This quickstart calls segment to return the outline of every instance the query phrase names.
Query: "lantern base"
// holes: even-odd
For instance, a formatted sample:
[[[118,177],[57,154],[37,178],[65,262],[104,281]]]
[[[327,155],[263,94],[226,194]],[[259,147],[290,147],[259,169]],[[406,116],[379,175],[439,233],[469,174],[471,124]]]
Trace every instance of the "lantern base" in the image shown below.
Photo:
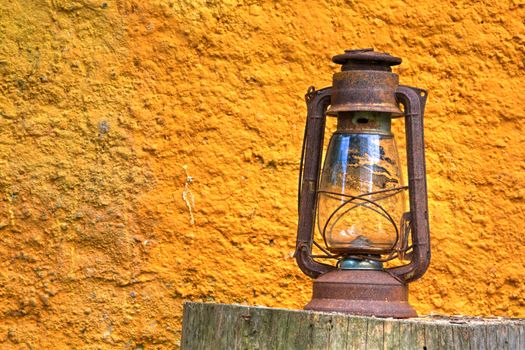
[[[384,270],[335,270],[322,275],[315,280],[313,286],[313,299],[305,306],[306,310],[347,313],[355,315],[368,316],[402,318],[416,317],[418,313],[408,304],[408,286],[400,281]]]

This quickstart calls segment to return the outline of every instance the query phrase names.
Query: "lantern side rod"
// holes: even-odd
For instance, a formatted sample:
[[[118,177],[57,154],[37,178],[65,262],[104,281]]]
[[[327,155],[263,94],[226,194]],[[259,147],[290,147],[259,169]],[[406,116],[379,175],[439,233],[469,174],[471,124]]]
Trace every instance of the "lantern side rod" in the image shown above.
[[[322,146],[323,142],[326,117],[326,110],[330,104],[332,91],[331,87],[317,90],[311,87],[306,95],[307,109],[307,117],[304,143],[302,156],[300,173],[299,200],[299,218],[295,256],[298,265],[303,272],[310,277],[315,278],[322,274],[335,269],[332,265],[320,263],[314,260],[311,255],[315,220],[316,202],[316,197],[320,174],[322,155]]]
[[[412,236],[413,255],[410,264],[388,269],[390,273],[406,283],[419,279],[425,272],[429,266],[431,254],[428,212],[426,173],[424,145],[423,117],[427,94],[426,90],[400,85],[396,92],[396,98],[405,107],[405,121],[407,156],[407,164],[409,187],[410,215],[410,221]]]

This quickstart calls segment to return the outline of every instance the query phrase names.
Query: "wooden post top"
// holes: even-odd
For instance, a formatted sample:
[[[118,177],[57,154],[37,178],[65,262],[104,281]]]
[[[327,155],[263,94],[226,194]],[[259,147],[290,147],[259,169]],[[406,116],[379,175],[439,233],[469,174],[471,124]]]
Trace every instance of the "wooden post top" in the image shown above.
[[[184,308],[182,350],[203,349],[301,349],[416,349],[420,350],[443,349],[525,349],[525,319],[468,317],[462,316],[429,316],[402,320],[398,319],[353,316],[341,314],[236,305],[186,302]]]

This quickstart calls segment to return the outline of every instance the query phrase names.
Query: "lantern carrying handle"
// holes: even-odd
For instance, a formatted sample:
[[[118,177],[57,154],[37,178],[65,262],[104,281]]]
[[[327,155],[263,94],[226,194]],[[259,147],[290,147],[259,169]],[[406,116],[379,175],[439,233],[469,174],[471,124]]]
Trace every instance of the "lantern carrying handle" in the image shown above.
[[[410,218],[413,252],[411,262],[405,265],[388,269],[389,272],[404,282],[408,283],[418,279],[424,274],[429,265],[431,256],[428,211],[426,172],[424,145],[423,115],[428,94],[426,90],[408,86],[400,85],[396,91],[396,100],[404,106],[406,141],[407,165],[409,186]]]
[[[307,111],[307,117],[301,158],[299,182],[299,219],[295,255],[294,255],[298,265],[305,274],[313,278],[330,271],[336,269],[336,267],[316,261],[312,257],[313,231],[315,222],[316,200],[322,156],[323,143],[326,118],[326,110],[330,104],[332,92],[332,87],[315,90],[312,86],[306,95]]]

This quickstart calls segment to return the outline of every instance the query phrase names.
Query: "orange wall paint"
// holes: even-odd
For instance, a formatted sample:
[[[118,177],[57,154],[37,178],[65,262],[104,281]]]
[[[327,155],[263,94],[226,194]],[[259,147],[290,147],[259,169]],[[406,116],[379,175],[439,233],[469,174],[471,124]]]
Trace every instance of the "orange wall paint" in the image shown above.
[[[308,86],[328,86],[336,67],[329,59],[346,48],[372,47],[405,58],[398,70],[402,83],[428,88],[426,135],[433,261],[425,277],[411,286],[411,301],[420,313],[525,316],[525,239],[522,232],[525,222],[524,69],[525,19],[523,2],[433,1],[172,1],[14,0],[0,3],[0,190],[0,344],[29,344],[35,348],[165,348],[177,346],[180,338],[183,300],[206,301],[301,308],[310,298],[311,283],[297,268],[292,257],[296,225],[296,181],[305,115],[304,94]]]

